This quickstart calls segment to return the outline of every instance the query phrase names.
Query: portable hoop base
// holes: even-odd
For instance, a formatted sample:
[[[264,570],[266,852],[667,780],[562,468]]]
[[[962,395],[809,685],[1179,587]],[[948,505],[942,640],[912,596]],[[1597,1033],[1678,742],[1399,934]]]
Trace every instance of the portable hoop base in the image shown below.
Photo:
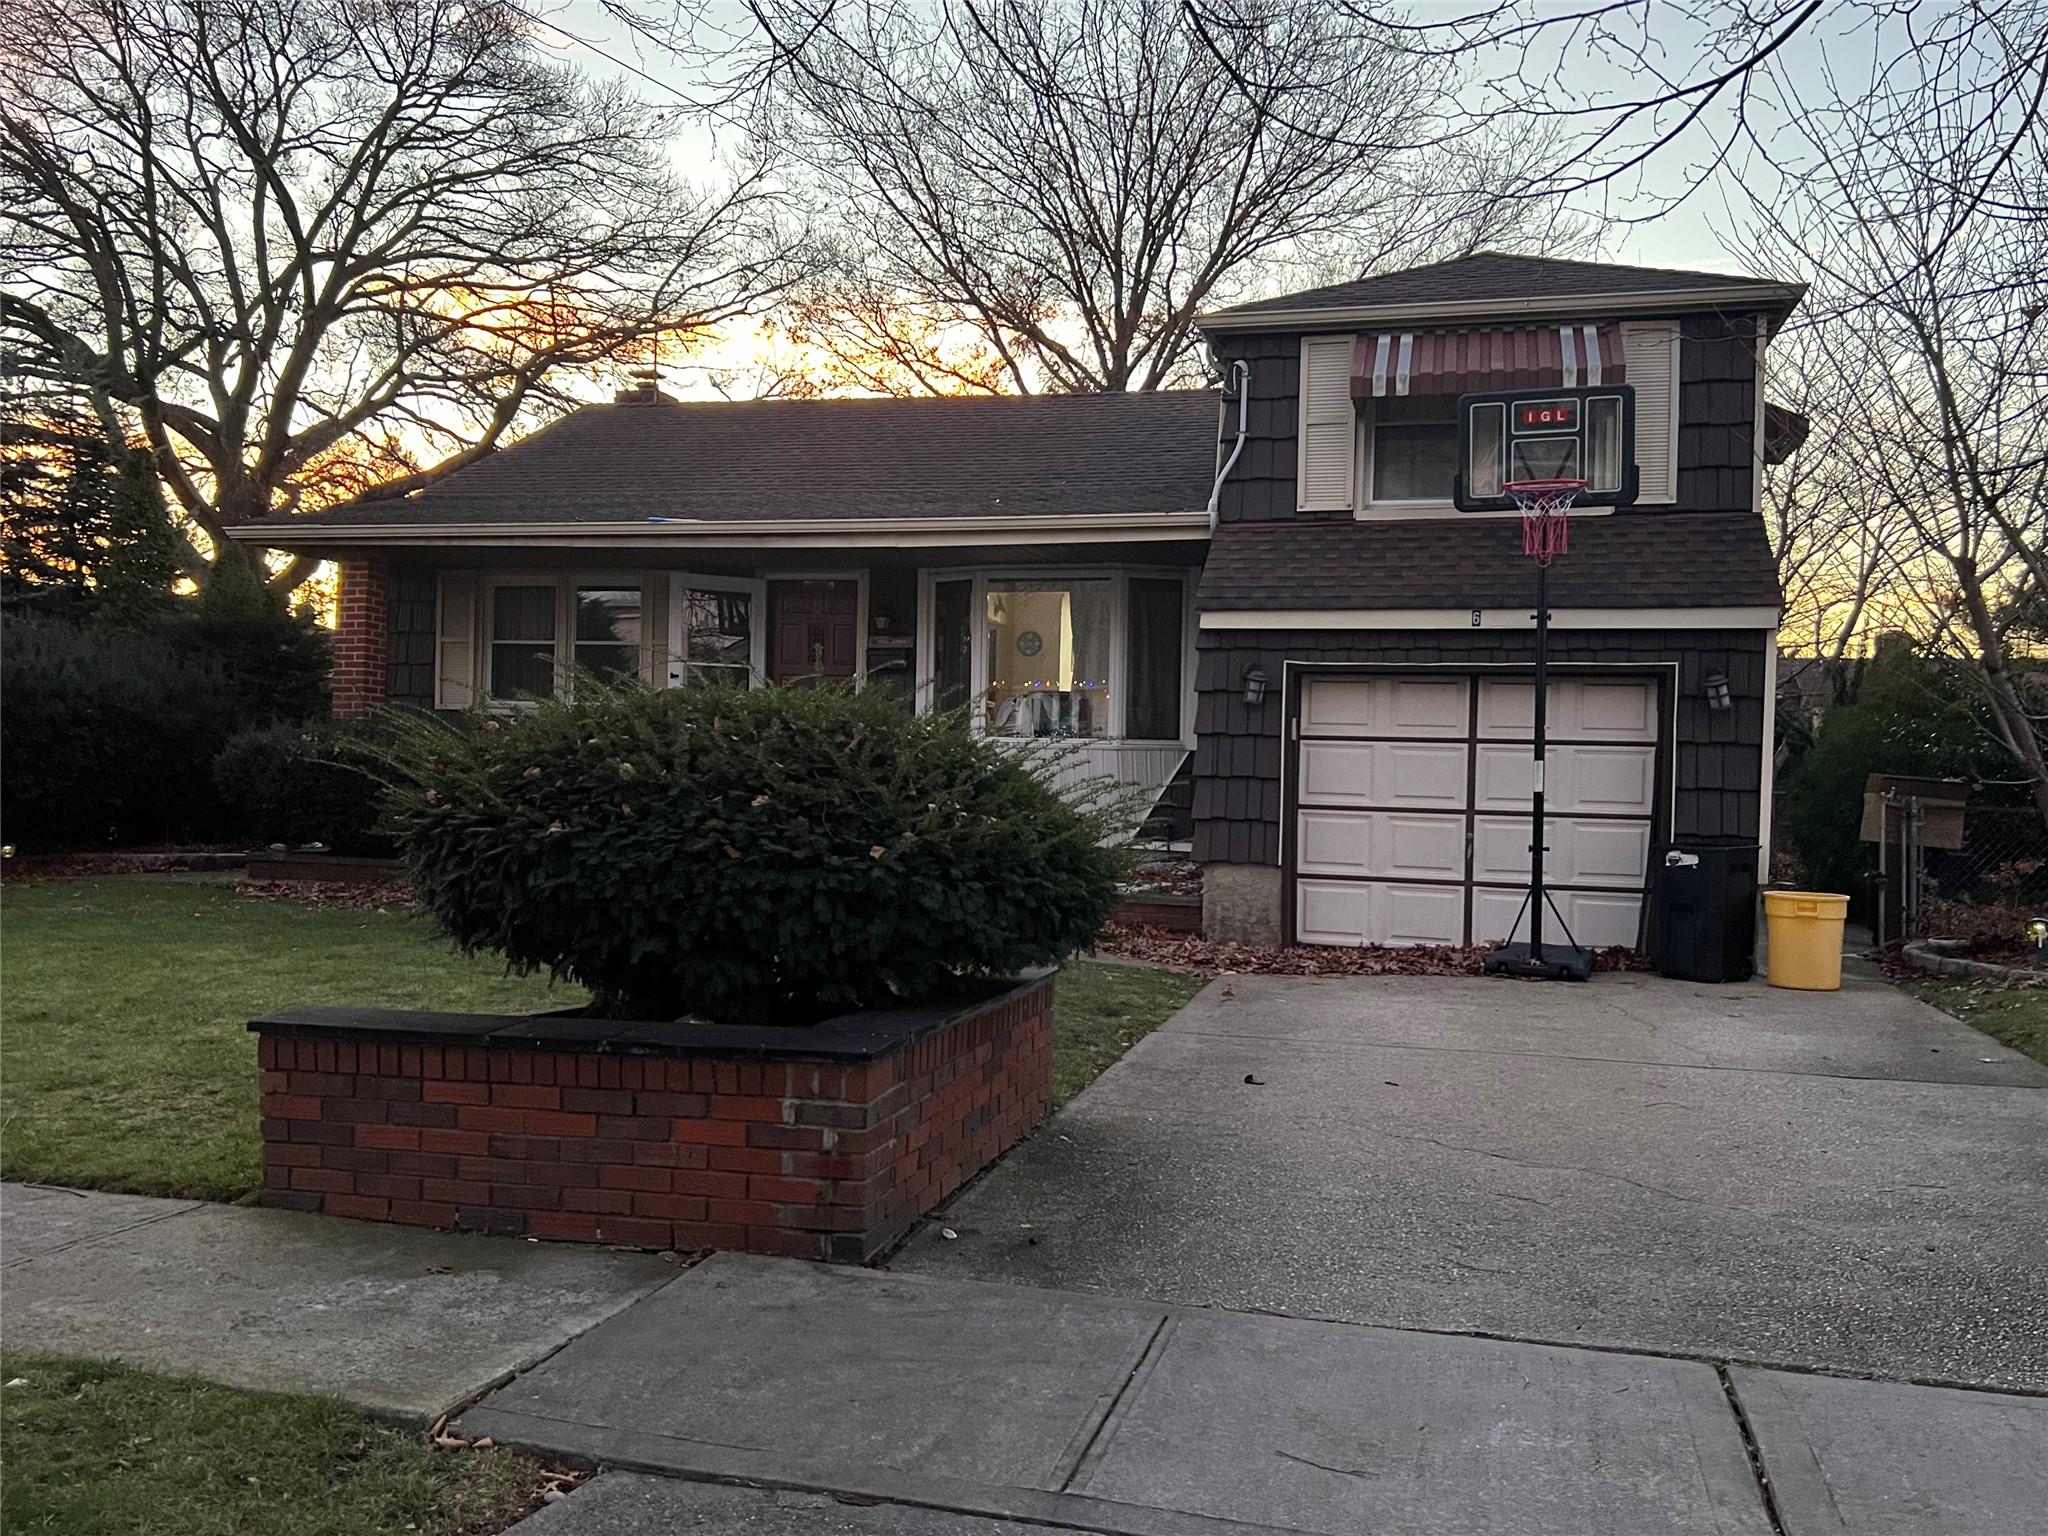
[[[1488,954],[1482,963],[1485,973],[1531,979],[1589,981],[1594,967],[1592,954],[1578,944],[1545,889],[1545,762],[1547,742],[1547,655],[1550,612],[1547,595],[1547,571],[1553,557],[1568,552],[1568,514],[1573,501],[1587,488],[1584,480],[1555,479],[1508,482],[1501,489],[1522,510],[1525,554],[1536,561],[1536,588],[1531,829],[1531,880],[1525,901],[1508,928],[1511,934],[1518,927],[1524,910],[1529,914],[1529,942],[1511,942]],[[1565,931],[1565,945],[1545,945],[1543,935],[1546,907]]]

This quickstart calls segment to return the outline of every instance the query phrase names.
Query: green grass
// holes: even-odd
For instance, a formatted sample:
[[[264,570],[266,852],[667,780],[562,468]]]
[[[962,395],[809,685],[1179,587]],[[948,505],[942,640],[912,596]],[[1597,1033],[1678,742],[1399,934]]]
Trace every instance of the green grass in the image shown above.
[[[357,1536],[384,1532],[448,1536],[501,1531],[524,1511],[543,1480],[536,1465],[503,1451],[441,1451],[416,1431],[381,1423],[329,1398],[246,1392],[119,1365],[13,1351],[0,1359],[0,1427],[7,1451],[0,1489],[0,1523],[11,1536],[99,1536],[146,1532],[153,1536]]]
[[[1955,1016],[1972,1027],[2048,1066],[2048,987],[1996,988],[1959,981],[1926,981],[1912,984],[1911,989],[1921,1000]]]
[[[506,978],[496,961],[459,957],[415,915],[252,899],[216,883],[106,878],[8,886],[0,898],[0,1177],[168,1196],[233,1200],[253,1192],[260,1178],[255,1045],[244,1024],[259,1013],[326,1003],[494,1012],[576,1004],[584,994],[533,978]],[[1063,1104],[1197,992],[1200,979],[1122,965],[1078,962],[1061,972],[1055,1022],[1055,1092]]]
[[[1074,962],[1062,969],[1056,988],[1053,1073],[1056,1104],[1069,1102],[1142,1038],[1161,1025],[1205,986],[1205,979],[1141,967],[1093,962]]]
[[[415,915],[252,899],[216,883],[107,879],[9,886],[0,892],[0,1176],[150,1194],[232,1200],[251,1192],[260,1181],[256,1049],[244,1023],[261,1012],[333,1003],[487,1011],[574,1005],[581,991],[549,988],[542,979],[505,977],[497,961],[460,958]]]

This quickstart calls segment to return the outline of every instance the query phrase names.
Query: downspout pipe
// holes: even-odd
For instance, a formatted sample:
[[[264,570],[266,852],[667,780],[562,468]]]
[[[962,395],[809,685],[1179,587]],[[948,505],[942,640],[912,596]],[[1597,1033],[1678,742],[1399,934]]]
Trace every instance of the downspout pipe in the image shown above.
[[[1248,432],[1249,378],[1249,363],[1240,358],[1231,364],[1232,375],[1238,393],[1239,419],[1236,440],[1229,456],[1216,477],[1207,505],[1208,526],[1212,537],[1218,527],[1220,496],[1223,485],[1242,452]]]

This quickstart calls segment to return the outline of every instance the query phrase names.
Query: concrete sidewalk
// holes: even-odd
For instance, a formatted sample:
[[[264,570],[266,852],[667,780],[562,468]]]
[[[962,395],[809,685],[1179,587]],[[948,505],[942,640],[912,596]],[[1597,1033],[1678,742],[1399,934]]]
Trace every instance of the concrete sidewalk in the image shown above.
[[[2048,1486],[2036,1452],[2048,1432],[2048,1400],[1745,1369],[1725,1374],[1706,1362],[1279,1318],[722,1255],[584,1336],[462,1417],[462,1431],[546,1453],[699,1480],[829,1493],[935,1513],[893,1518],[608,1474],[535,1522],[535,1536],[619,1536],[639,1532],[924,1531],[997,1536],[1011,1520],[1121,1536],[1285,1532],[1338,1536],[1543,1536],[1769,1536],[1774,1527],[1743,1424],[1747,1417],[1787,1536],[2045,1536]]]
[[[270,1210],[10,1184],[0,1186],[0,1321],[9,1346],[111,1358],[195,1374],[244,1388],[330,1393],[377,1412],[424,1420],[454,1409],[676,1276],[676,1265],[648,1255],[409,1229]]]

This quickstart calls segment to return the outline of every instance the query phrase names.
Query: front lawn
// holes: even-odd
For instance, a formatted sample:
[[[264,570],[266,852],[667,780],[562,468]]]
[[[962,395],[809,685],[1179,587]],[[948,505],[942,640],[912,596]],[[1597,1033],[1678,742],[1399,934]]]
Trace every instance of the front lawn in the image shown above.
[[[231,1200],[253,1191],[260,1182],[256,1046],[244,1023],[263,1011],[335,1003],[489,1012],[575,1005],[581,991],[549,988],[543,979],[506,977],[495,959],[463,959],[411,912],[360,910],[245,898],[224,884],[164,879],[108,879],[9,885],[0,895],[0,1177],[152,1194]]]
[[[0,1178],[229,1201],[253,1192],[260,1180],[255,1044],[244,1023],[257,1014],[291,1007],[336,1004],[507,1012],[580,1003],[580,991],[504,975],[497,961],[457,956],[416,914],[252,899],[220,884],[159,879],[107,879],[8,886],[0,894]],[[1134,967],[1082,962],[1061,973],[1055,1022],[1055,1089],[1063,1103],[1194,995],[1202,980]]]
[[[1056,1105],[1067,1103],[1140,1040],[1165,1022],[1206,984],[1205,978],[1126,964],[1075,962],[1062,969],[1056,991],[1053,1074]]]
[[[419,1432],[376,1421],[330,1398],[247,1392],[109,1363],[11,1351],[0,1359],[0,1426],[7,1452],[0,1492],[0,1525],[12,1536],[97,1536],[117,1532],[149,1532],[153,1536],[222,1536],[243,1531],[271,1536],[358,1536],[371,1532],[413,1532],[423,1536],[466,1536],[503,1530],[531,1506],[545,1479],[537,1465],[502,1450],[437,1451]]]
[[[1918,998],[1948,1013],[2006,1045],[2048,1066],[2048,986],[2001,988],[1953,980],[1926,980],[1909,985]]]

